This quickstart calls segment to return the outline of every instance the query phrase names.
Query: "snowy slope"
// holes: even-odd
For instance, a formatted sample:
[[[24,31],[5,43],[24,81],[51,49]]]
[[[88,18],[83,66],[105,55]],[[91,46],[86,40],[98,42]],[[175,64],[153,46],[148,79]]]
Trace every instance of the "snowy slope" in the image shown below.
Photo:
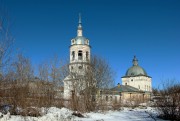
[[[151,108],[143,109],[131,109],[125,108],[121,111],[116,111],[98,112],[94,112],[82,114],[86,117],[84,118],[82,118],[76,117],[72,115],[73,111],[69,110],[70,109],[62,108],[61,109],[54,107],[52,107],[46,110],[48,111],[41,117],[31,117],[13,116],[14,115],[9,116],[9,114],[5,115],[4,116],[0,118],[0,121],[75,121],[98,121],[96,120],[101,121],[154,121],[154,119],[150,116],[151,114],[154,118],[157,114],[155,110]],[[159,119],[155,118],[157,119],[155,120],[161,120]]]

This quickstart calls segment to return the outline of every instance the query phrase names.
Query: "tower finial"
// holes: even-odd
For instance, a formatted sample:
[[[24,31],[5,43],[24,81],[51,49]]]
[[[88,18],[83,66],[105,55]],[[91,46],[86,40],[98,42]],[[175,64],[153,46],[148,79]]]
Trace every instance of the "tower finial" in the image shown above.
[[[81,13],[79,13],[79,24],[81,24]]]
[[[138,60],[134,54],[133,62],[133,66],[137,66],[138,64]]]
[[[82,36],[82,31],[81,18],[81,14],[79,12],[79,20],[78,25],[77,36]]]

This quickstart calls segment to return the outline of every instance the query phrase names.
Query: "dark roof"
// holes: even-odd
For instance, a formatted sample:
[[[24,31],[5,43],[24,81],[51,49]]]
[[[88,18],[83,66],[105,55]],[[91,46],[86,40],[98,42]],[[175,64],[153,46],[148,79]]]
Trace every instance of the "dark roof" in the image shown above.
[[[115,94],[119,95],[121,93],[125,93],[123,92],[128,93],[151,93],[149,92],[140,90],[134,87],[127,85],[119,85],[121,86],[117,86],[110,89],[101,89],[101,93],[104,94]]]
[[[111,91],[120,92],[144,92],[134,87],[127,85],[119,85],[121,86],[117,86],[111,89]]]

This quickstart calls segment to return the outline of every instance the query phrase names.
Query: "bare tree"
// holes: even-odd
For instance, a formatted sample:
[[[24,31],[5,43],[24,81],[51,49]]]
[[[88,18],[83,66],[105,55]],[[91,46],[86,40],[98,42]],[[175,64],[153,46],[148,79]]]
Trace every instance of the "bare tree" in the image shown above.
[[[63,74],[61,74],[62,70],[61,69],[62,67],[60,59],[59,60],[57,55],[56,55],[51,59],[50,66],[50,77],[52,82],[57,86],[63,86],[63,82],[62,78]]]
[[[12,47],[14,39],[11,33],[10,28],[11,30],[10,20],[7,13],[3,7],[4,6],[0,5],[0,73],[2,76],[3,70],[3,68],[7,65],[10,60],[11,53],[12,51]]]
[[[39,94],[38,101],[39,99],[39,106],[44,106],[48,107],[53,105],[54,106],[62,107],[63,103],[63,99],[62,101],[63,95],[63,79],[64,77],[67,73],[67,66],[61,66],[63,65],[63,61],[58,58],[58,56],[54,55],[49,61],[47,60],[39,65],[38,68],[38,87],[37,87],[40,93],[41,91],[42,93],[43,94]],[[43,89],[43,93],[42,91]]]
[[[93,56],[90,63],[85,65],[84,64],[80,65],[84,68],[82,70],[76,69],[77,70],[70,73],[72,80],[73,78],[72,84],[73,88],[72,93],[72,101],[71,105],[73,110],[86,111],[92,111],[96,109],[97,104],[98,100],[102,100],[102,96],[98,96],[98,91],[103,90],[107,90],[113,86],[114,82],[114,72],[107,62],[103,59],[98,57],[99,56]]]
[[[114,81],[115,73],[105,59],[103,59],[97,56],[93,56],[91,59],[92,73],[96,81],[96,87],[99,88],[106,88],[104,89],[110,88],[114,86]]]
[[[67,72],[68,68],[67,70],[67,64],[64,65],[64,61],[59,59],[57,55],[53,55],[55,56],[52,58],[51,58],[49,66],[50,66],[49,75],[50,73],[50,82],[51,82],[53,86],[54,92],[54,93],[50,95],[54,97],[53,98],[51,101],[53,104],[54,105],[59,106],[57,107],[62,107],[63,105],[63,80],[65,76],[66,76],[68,71]]]
[[[14,61],[11,66],[10,70],[6,75],[6,77],[4,81],[2,81],[1,91],[3,92],[2,95],[3,93],[1,100],[2,103],[11,104],[13,105],[13,112],[11,113],[17,113],[16,111],[17,107],[24,108],[22,109],[29,107],[31,103],[29,100],[30,94],[29,96],[30,88],[29,84],[34,77],[33,70],[30,60],[31,59],[29,59],[21,54],[18,54],[16,59],[14,59]]]
[[[60,67],[61,80],[63,81],[65,77],[66,78],[69,74],[70,72],[69,71],[69,63],[68,59],[61,59],[60,62],[59,62],[61,66]]]
[[[159,95],[160,93],[160,98],[157,99],[156,104],[158,110],[160,114],[160,117],[165,119],[172,120],[180,120],[180,84],[179,82],[175,82],[175,80],[169,80],[165,82],[164,83],[161,90],[158,90]]]
[[[9,84],[9,79],[11,78],[6,79],[6,77],[11,77],[12,80],[13,76],[13,72],[11,71],[12,73],[7,74],[7,68],[10,64],[11,57],[12,53],[12,47],[14,38],[13,37],[10,30],[11,30],[10,20],[8,14],[3,5],[3,2],[0,0],[0,94],[1,96],[0,101],[0,105],[4,105],[3,104],[8,102],[9,100],[9,94],[10,96],[8,89],[9,91],[9,87],[7,87],[8,82]]]
[[[16,81],[17,80],[21,82],[24,81],[27,81],[33,78],[34,74],[33,76],[33,69],[29,58],[26,57],[21,53],[17,55],[17,58],[15,62],[14,61],[12,65],[14,68]]]
[[[45,62],[41,63],[38,67],[38,71],[40,80],[47,81],[49,80],[49,66],[48,62]]]
[[[14,90],[13,92],[13,96],[12,94],[14,101],[13,101],[14,103],[15,108],[17,104],[18,107],[19,106],[26,107],[27,102],[26,98],[27,99],[29,95],[28,96],[29,90],[29,83],[33,78],[34,74],[33,73],[33,69],[29,58],[26,57],[21,53],[17,55],[17,59],[13,63],[13,68],[15,75],[14,73],[15,77],[15,80],[13,80],[12,85],[13,83],[12,88]],[[26,103],[26,104],[24,103],[25,101]]]

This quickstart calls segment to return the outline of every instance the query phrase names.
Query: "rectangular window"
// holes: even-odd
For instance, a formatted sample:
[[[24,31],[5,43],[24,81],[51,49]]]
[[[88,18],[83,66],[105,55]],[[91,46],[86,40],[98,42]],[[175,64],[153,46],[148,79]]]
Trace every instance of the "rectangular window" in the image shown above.
[[[87,50],[86,55],[86,60],[90,59],[88,58],[89,56],[89,52]]]
[[[83,57],[81,49],[79,52],[78,50],[78,60],[82,60]]]

